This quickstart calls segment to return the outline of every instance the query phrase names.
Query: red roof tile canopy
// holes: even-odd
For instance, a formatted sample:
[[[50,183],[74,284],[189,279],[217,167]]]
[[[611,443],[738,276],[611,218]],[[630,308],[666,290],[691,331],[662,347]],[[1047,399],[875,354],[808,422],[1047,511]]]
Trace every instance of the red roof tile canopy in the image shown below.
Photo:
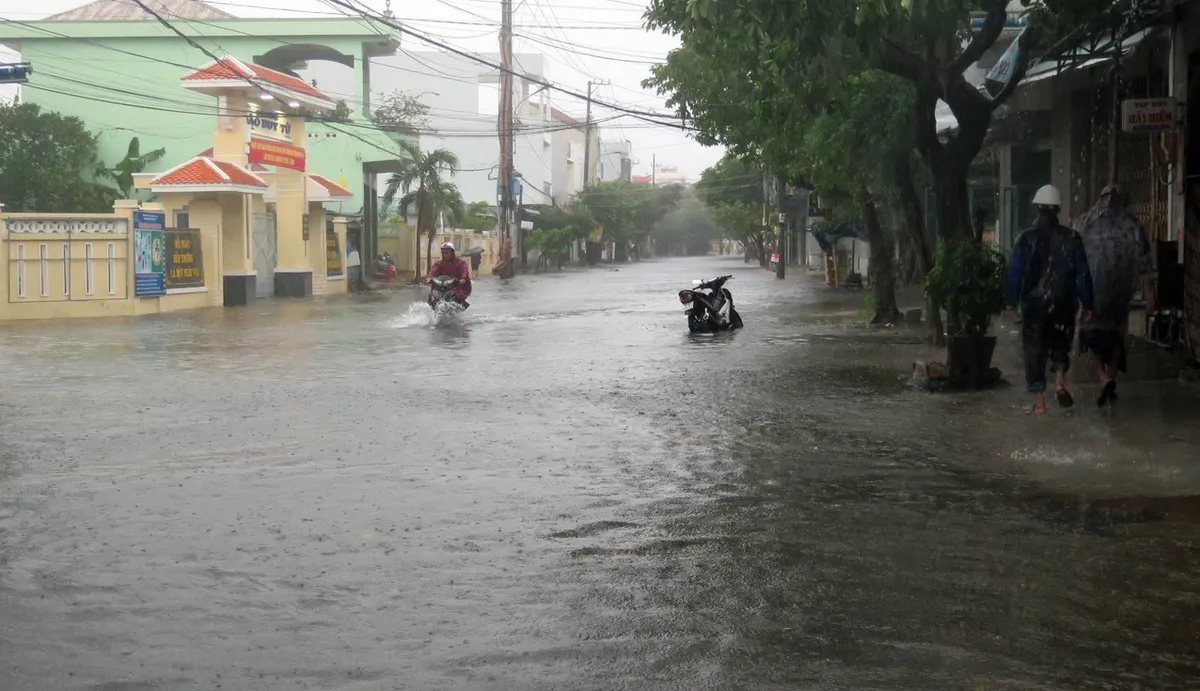
[[[331,197],[354,197],[353,193],[347,189],[329,179],[319,175],[310,173],[309,177],[328,191]]]
[[[245,80],[265,84],[333,104],[333,99],[299,78],[253,63],[248,64],[231,56],[226,56],[182,77],[180,81],[216,81]]]
[[[233,186],[261,188],[269,187],[261,178],[235,164],[198,156],[165,172],[152,180],[152,186]]]

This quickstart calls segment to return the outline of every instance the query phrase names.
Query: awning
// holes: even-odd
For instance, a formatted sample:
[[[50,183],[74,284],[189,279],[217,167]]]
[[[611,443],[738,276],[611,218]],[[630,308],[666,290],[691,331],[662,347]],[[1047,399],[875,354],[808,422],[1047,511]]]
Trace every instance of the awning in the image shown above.
[[[1058,76],[1067,70],[1078,69],[1085,69],[1114,60],[1117,55],[1117,47],[1110,32],[1083,39],[1080,44],[1056,58],[1039,61],[1028,68],[1019,86]],[[938,136],[944,141],[948,135],[957,129],[958,123],[947,103],[939,100],[935,112]],[[1130,54],[1144,41],[1156,33],[1156,27],[1149,27],[1138,31],[1120,40],[1120,52],[1122,56]]]
[[[1081,44],[1053,59],[1042,60],[1029,67],[1021,84],[1026,84],[1057,76],[1068,70],[1085,69],[1113,61],[1117,56],[1117,46],[1110,32],[1083,40]],[[1154,35],[1156,31],[1156,27],[1148,27],[1120,40],[1120,55],[1124,56],[1131,53],[1146,39]]]

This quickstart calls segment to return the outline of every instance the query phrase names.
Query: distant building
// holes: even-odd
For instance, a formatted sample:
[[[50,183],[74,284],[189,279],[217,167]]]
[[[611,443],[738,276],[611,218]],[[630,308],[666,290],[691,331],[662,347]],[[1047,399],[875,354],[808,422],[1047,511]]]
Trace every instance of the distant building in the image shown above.
[[[630,140],[600,140],[599,145],[599,168],[596,175],[600,181],[630,180],[632,172],[631,144]]]

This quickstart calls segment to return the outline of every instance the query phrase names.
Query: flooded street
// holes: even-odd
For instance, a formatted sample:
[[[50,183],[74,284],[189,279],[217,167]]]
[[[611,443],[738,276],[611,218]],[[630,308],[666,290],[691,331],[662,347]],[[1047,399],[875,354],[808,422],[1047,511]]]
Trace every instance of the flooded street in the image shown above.
[[[462,325],[432,329],[411,292],[310,302],[268,301],[249,308],[122,320],[0,326],[0,688],[5,691],[235,689],[446,689],[1192,689],[1200,687],[1200,472],[1196,395],[1164,385],[1128,386],[1111,420],[1087,406],[1035,420],[1021,416],[1022,388],[958,397],[923,394],[907,386],[908,365],[924,352],[916,333],[871,334],[849,323],[862,296],[835,296],[805,279],[783,281],[738,259],[707,257],[479,283]],[[675,293],[695,278],[727,273],[747,330],[718,338],[690,338]]]

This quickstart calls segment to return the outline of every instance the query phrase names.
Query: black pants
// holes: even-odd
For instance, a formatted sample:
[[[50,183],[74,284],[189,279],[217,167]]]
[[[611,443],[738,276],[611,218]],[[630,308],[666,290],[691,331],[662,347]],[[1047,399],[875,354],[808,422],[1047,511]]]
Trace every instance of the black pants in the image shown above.
[[[1049,320],[1036,315],[1024,314],[1022,326],[1022,341],[1027,389],[1028,393],[1040,393],[1046,390],[1047,383],[1046,368],[1048,362],[1052,372],[1068,372],[1070,367],[1070,352],[1074,337],[1074,323],[1064,324],[1057,320]]]

